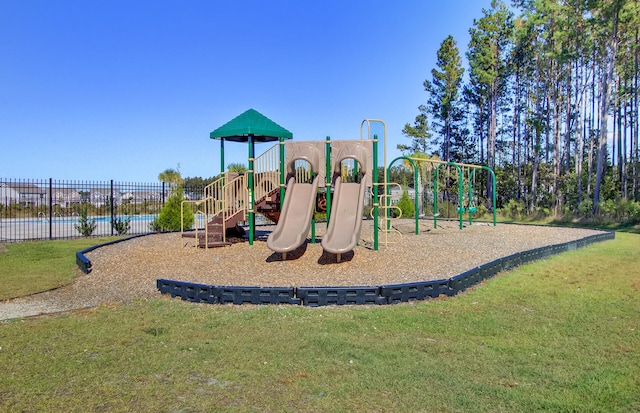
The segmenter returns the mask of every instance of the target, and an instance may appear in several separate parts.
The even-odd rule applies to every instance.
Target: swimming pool
[[[53,219],[50,220],[49,217],[29,218],[12,218],[9,220],[16,220],[21,223],[30,224],[47,224],[50,222],[54,224],[78,224],[80,216],[62,217],[54,215]],[[150,222],[156,219],[158,215],[149,214],[147,215],[129,215],[131,216],[121,215],[115,215],[114,219],[126,220],[129,216],[131,222]],[[87,218],[90,220],[95,220],[96,223],[104,222],[109,223],[111,222],[111,218],[110,214],[105,216],[91,216]]]

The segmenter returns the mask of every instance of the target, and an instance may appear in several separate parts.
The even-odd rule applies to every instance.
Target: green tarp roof
[[[293,139],[293,134],[289,131],[271,120],[254,109],[249,109],[210,133],[210,139],[222,139],[239,142],[247,142],[250,135],[254,137],[255,142],[261,142],[276,141],[280,138],[289,139]]]

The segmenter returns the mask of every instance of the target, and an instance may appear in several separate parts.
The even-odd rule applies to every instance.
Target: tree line
[[[406,124],[402,132],[410,141],[397,147],[405,154],[435,155],[446,161],[483,164],[493,168],[498,176],[498,204],[519,203],[529,214],[543,209],[557,215],[572,213],[587,216],[622,208],[632,208],[640,217],[640,176],[638,153],[638,41],[640,21],[640,0],[516,0],[509,6],[502,1],[494,0],[469,30],[470,40],[465,52],[469,67],[463,67],[460,50],[452,35],[445,38],[437,52],[436,66],[423,84],[427,97],[414,121]]]

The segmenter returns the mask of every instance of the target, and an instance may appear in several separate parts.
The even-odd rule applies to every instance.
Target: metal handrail
[[[266,197],[280,186],[280,165],[279,144],[273,146],[256,158],[254,162],[254,172],[255,200],[258,201]]]

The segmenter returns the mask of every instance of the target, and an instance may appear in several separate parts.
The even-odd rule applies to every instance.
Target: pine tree
[[[486,97],[485,108],[488,114],[487,143],[487,149],[486,156],[489,167],[495,167],[497,130],[498,103],[502,95],[506,90],[506,81],[509,75],[508,56],[512,42],[513,30],[512,14],[503,2],[493,0],[491,10],[483,10],[484,16],[479,20],[474,21],[474,28],[470,29],[471,39],[467,55],[471,70],[470,75],[477,85],[484,87],[483,91]]]
[[[461,108],[460,95],[460,90],[464,69],[461,64],[461,60],[458,48],[453,36],[449,35],[442,43],[437,53],[437,68],[432,69],[432,81],[425,80],[424,87],[429,95],[427,109],[433,120],[433,125],[440,135],[439,142],[441,158],[446,161],[464,161],[465,149],[464,141],[468,136],[464,128],[464,113]]]
[[[508,61],[513,39],[513,14],[502,1],[493,0],[490,10],[483,10],[484,16],[478,20],[474,20],[474,27],[470,30],[471,38],[467,53],[470,69],[471,84],[477,89],[466,94],[482,97],[480,101],[484,106],[480,111],[486,113],[487,124],[486,159],[488,167],[495,168],[496,162],[497,136],[497,125],[499,102],[505,92],[510,68]],[[487,187],[492,188],[488,183]],[[489,193],[489,198],[493,195]]]
[[[420,113],[416,117],[413,126],[408,123],[403,127],[402,134],[406,137],[412,140],[410,145],[400,144],[396,145],[398,149],[405,154],[420,153],[426,154],[429,150],[431,134],[428,124],[428,115],[426,106],[420,105],[418,109]]]

